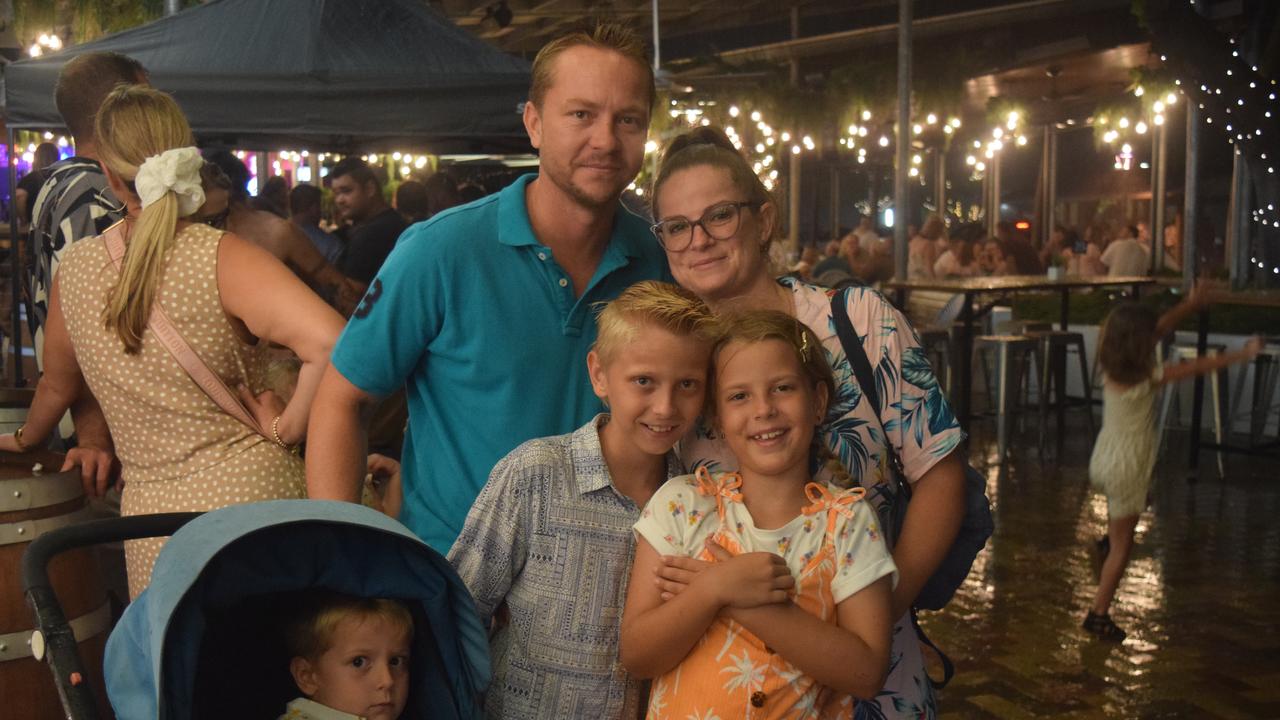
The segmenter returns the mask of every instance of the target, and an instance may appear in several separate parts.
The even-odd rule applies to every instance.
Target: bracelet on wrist
[[[25,424],[16,429],[13,434],[15,444],[18,448],[19,452],[24,453],[28,452],[31,448],[21,439],[25,428]]]
[[[292,453],[297,454],[299,450],[298,446],[292,446],[284,442],[279,433],[278,428],[281,418],[278,414],[273,421],[271,427],[273,441],[282,448]]]

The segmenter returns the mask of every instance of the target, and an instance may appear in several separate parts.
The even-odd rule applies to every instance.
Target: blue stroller
[[[308,589],[323,588],[350,595],[401,599],[415,617],[410,694],[403,718],[466,720],[482,716],[482,694],[490,678],[487,637],[469,594],[448,563],[393,519],[359,505],[311,500],[283,500],[228,507],[201,515],[173,514],[100,521],[65,529],[77,537],[59,537],[57,532],[38,538],[23,561],[28,599],[36,613],[68,718],[84,720],[97,716],[82,676],[77,674],[74,640],[66,657],[65,629],[56,627],[62,614],[41,576],[51,555],[77,545],[168,534],[181,525],[159,555],[150,586],[128,607],[106,643],[106,689],[119,720],[180,720],[210,718],[276,718],[298,693],[290,675],[281,629]]]

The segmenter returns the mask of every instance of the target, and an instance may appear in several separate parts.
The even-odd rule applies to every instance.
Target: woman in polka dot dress
[[[174,100],[164,93],[137,85],[115,89],[105,100],[97,119],[98,149],[110,187],[127,205],[127,216],[115,230],[122,230],[127,247],[120,270],[110,261],[103,237],[82,240],[68,250],[55,281],[46,333],[45,368],[26,425],[17,434],[0,439],[0,449],[23,450],[45,438],[64,411],[89,390],[100,406],[122,467],[122,515],[180,511],[202,511],[239,503],[305,496],[304,466],[290,449],[304,438],[311,400],[333,343],[342,327],[342,319],[269,253],[240,237],[182,219],[200,212],[204,199],[198,173],[203,162],[192,144],[190,128]],[[159,341],[148,324],[152,304],[158,303],[195,353],[231,388],[238,388],[247,407],[273,437],[266,439],[220,409],[197,385]],[[303,360],[296,391],[287,405],[269,391],[256,394],[250,388],[263,388],[269,342],[287,346]],[[125,543],[130,593],[135,598],[147,584],[162,539],[146,539]]]

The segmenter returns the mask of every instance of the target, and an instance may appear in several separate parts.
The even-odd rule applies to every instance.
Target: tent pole
[[[652,18],[653,40],[653,67],[655,79],[660,68],[660,36],[659,13],[659,0],[652,0]]]
[[[9,198],[10,260],[12,344],[14,359],[13,387],[21,387],[25,386],[22,363],[22,337],[20,303],[21,305],[22,265],[19,258],[22,241],[18,232],[17,210],[13,201],[17,183],[16,163],[14,162],[15,142],[15,131],[10,127],[7,134],[8,177],[10,194]]]
[[[897,279],[904,280],[908,277],[908,244],[907,227],[912,217],[908,207],[910,200],[908,181],[911,136],[912,24],[913,5],[912,0],[898,0],[899,12],[897,66],[897,127],[894,196],[894,255]]]
[[[1189,291],[1193,285],[1199,269],[1197,260],[1200,249],[1196,245],[1196,232],[1199,222],[1199,205],[1198,198],[1200,133],[1201,114],[1194,102],[1187,102],[1186,150],[1183,219],[1182,257],[1183,291]]]
[[[800,250],[800,198],[802,174],[802,163],[800,154],[793,153],[789,154],[788,224],[788,238],[787,249],[798,257]],[[798,5],[792,5],[790,11],[791,39],[798,39],[800,32],[800,13]],[[800,86],[800,67],[798,59],[794,58],[790,62],[790,84],[794,89]],[[800,128],[796,126],[794,139],[798,144],[800,137]]]
[[[945,145],[941,145],[934,149],[935,161],[935,185],[934,189],[936,212],[941,219],[946,220],[946,152]]]
[[[830,200],[831,204],[830,211],[831,222],[830,239],[840,240],[839,228],[840,224],[840,170],[838,161],[831,166],[829,173],[830,181]],[[815,234],[813,246],[821,248],[824,244]]]
[[[1167,165],[1168,134],[1165,125],[1156,125],[1158,143],[1157,148],[1158,166],[1158,172],[1156,176],[1155,195],[1153,199],[1155,222],[1151,230],[1152,237],[1153,274],[1163,268],[1165,248],[1164,243],[1164,227],[1166,212],[1166,187],[1168,170]]]
[[[1049,165],[1047,184],[1047,195],[1046,218],[1047,228],[1051,236],[1054,227],[1057,223],[1056,218],[1056,208],[1058,200],[1058,185],[1057,180],[1058,174],[1059,140],[1060,135],[1055,128],[1050,131],[1048,138],[1050,142]]]
[[[992,237],[997,235],[997,228],[1001,219],[1001,159],[1002,153],[998,150],[993,153],[991,161],[991,177],[990,196],[991,210],[989,224],[989,233]]]

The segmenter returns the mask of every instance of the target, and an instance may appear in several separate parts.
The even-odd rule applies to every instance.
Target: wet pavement
[[[1111,609],[1112,618],[1130,634],[1121,645],[1097,640],[1079,627],[1096,589],[1092,542],[1106,531],[1106,500],[1088,487],[1087,466],[1093,440],[1079,411],[1070,413],[1063,450],[1041,461],[1036,449],[1035,418],[1017,438],[1003,471],[995,464],[993,422],[975,421],[971,451],[974,466],[986,473],[998,529],[965,584],[945,612],[922,617],[922,624],[956,664],[957,675],[937,700],[944,718],[1280,718],[1280,460],[1233,454],[1225,457],[1225,478],[1220,476],[1214,453],[1203,453],[1198,473],[1187,471],[1186,434],[1172,432],[1153,485],[1153,504],[1140,518],[1132,561]]]

